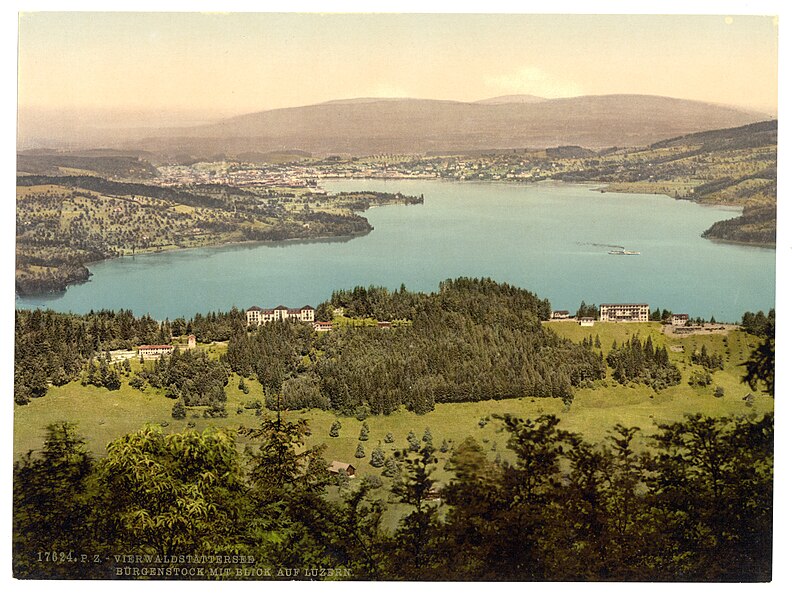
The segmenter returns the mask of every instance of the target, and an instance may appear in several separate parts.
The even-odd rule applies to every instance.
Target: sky
[[[407,97],[470,101],[507,94],[528,94],[549,97],[620,93],[654,94],[740,106],[775,114],[777,108],[778,52],[777,19],[771,16],[687,15],[384,14],[327,14],[22,12],[19,21],[18,102],[21,111],[73,113],[111,111],[127,120],[142,115],[198,120],[354,97]]]

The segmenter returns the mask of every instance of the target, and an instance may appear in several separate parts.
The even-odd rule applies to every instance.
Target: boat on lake
[[[608,252],[609,254],[614,255],[640,255],[640,251],[630,250],[620,249],[622,250],[612,250]]]

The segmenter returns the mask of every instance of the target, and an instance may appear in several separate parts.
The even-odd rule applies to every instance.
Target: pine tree
[[[186,411],[184,403],[180,400],[175,403],[172,409],[172,418],[179,420],[186,418]]]
[[[360,459],[365,458],[365,452],[362,443],[359,443],[356,450],[355,455],[356,458]]]
[[[380,468],[384,466],[385,462],[385,457],[384,453],[381,448],[382,447],[377,446],[372,452],[370,461],[370,465],[376,468]]]
[[[420,448],[420,442],[412,429],[408,434],[407,439],[409,446],[410,451],[418,451]]]
[[[427,444],[431,444],[432,442],[432,435],[430,429],[427,427],[422,438],[423,442]]]
[[[389,477],[394,477],[399,473],[397,462],[392,458],[387,458],[385,461],[382,476]]]
[[[359,435],[359,440],[362,441],[367,441],[369,437],[369,428],[368,423],[364,422],[361,428]]]
[[[389,443],[389,444],[394,442],[394,438],[392,433],[390,432],[388,432],[385,437],[384,440],[385,443]]]
[[[341,428],[341,423],[337,420],[332,423],[329,434],[329,436],[334,438],[339,437],[339,432]]]

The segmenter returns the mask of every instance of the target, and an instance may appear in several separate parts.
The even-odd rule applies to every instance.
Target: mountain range
[[[269,152],[294,149],[317,155],[365,155],[387,153],[455,152],[488,149],[535,148],[574,145],[593,148],[645,146],[662,140],[702,131],[739,126],[767,119],[767,114],[704,102],[646,95],[605,95],[549,99],[532,96],[504,96],[473,102],[393,98],[357,98],[299,107],[275,109],[243,115],[200,126],[108,131],[104,143],[110,147],[172,155],[210,156],[220,154],[235,156],[245,152]]]

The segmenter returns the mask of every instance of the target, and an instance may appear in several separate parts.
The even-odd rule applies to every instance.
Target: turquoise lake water
[[[517,285],[550,299],[553,308],[575,311],[583,299],[588,303],[640,303],[722,321],[738,321],[745,311],[769,310],[775,303],[775,250],[712,242],[699,237],[713,222],[738,215],[736,210],[702,206],[657,195],[599,193],[590,186],[548,183],[526,185],[425,180],[326,180],[327,191],[368,190],[424,194],[424,205],[375,207],[364,213],[375,229],[367,235],[347,240],[229,246],[120,258],[88,266],[94,275],[88,283],[71,287],[62,295],[16,299],[17,308],[43,308],[80,313],[103,308],[128,310],[162,319],[236,307],[317,304],[330,297],[332,290],[377,284],[394,289],[403,283],[411,290],[434,291],[441,280],[460,276],[487,277]],[[617,245],[642,252],[635,256],[609,255],[607,245]]]

